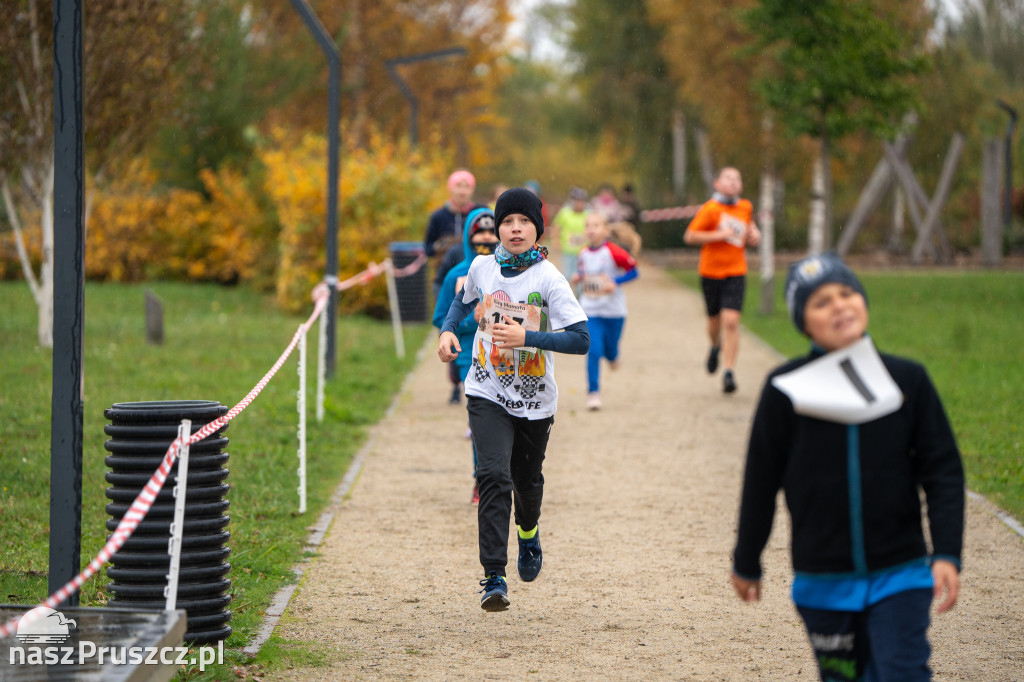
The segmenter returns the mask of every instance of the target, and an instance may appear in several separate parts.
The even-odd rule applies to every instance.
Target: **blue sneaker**
[[[492,571],[486,578],[478,583],[484,588],[479,592],[483,594],[481,600],[481,608],[490,612],[506,610],[509,605],[510,601],[507,595],[507,586],[505,578]]]
[[[539,527],[533,538],[529,539],[523,539],[517,535],[519,546],[519,551],[517,563],[517,569],[521,580],[525,582],[534,581],[542,569],[543,556],[539,539]]]

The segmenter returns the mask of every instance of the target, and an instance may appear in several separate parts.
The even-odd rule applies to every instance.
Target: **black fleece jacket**
[[[777,367],[769,376],[761,394],[750,435],[734,559],[734,571],[743,578],[761,578],[760,556],[771,532],[778,489],[783,488],[792,523],[791,559],[797,573],[842,576],[863,576],[929,555],[922,527],[919,488],[925,492],[933,556],[960,563],[964,521],[964,477],[959,451],[942,403],[923,365],[881,353],[882,361],[903,394],[905,403],[896,412],[864,424],[850,426],[796,414],[789,398],[770,383],[773,377],[793,371],[820,356],[819,351]]]

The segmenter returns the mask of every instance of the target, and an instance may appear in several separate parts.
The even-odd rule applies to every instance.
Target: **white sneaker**
[[[600,395],[598,392],[593,392],[588,395],[586,406],[588,410],[595,411],[600,409],[602,405]]]

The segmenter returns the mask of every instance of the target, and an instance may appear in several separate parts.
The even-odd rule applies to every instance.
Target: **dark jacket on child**
[[[929,550],[923,534],[919,488],[925,491],[933,557],[960,563],[964,520],[964,474],[953,432],[936,390],[922,364],[881,353],[883,363],[905,398],[897,412],[859,425],[847,425],[797,414],[790,399],[770,382],[773,377],[793,371],[822,355],[820,350],[780,366],[770,374],[760,398],[751,431],[733,570],[743,578],[761,579],[760,557],[771,531],[778,489],[783,489],[792,520],[792,560],[795,572],[840,577],[862,577],[928,556]]]

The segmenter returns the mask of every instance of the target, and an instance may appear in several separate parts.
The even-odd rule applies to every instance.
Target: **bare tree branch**
[[[15,236],[15,244],[21,265],[23,273],[32,293],[34,299],[38,301],[40,290],[38,282],[29,260],[25,245],[19,217],[11,194],[9,179],[5,172],[0,171],[0,190],[2,194],[7,215]]]

